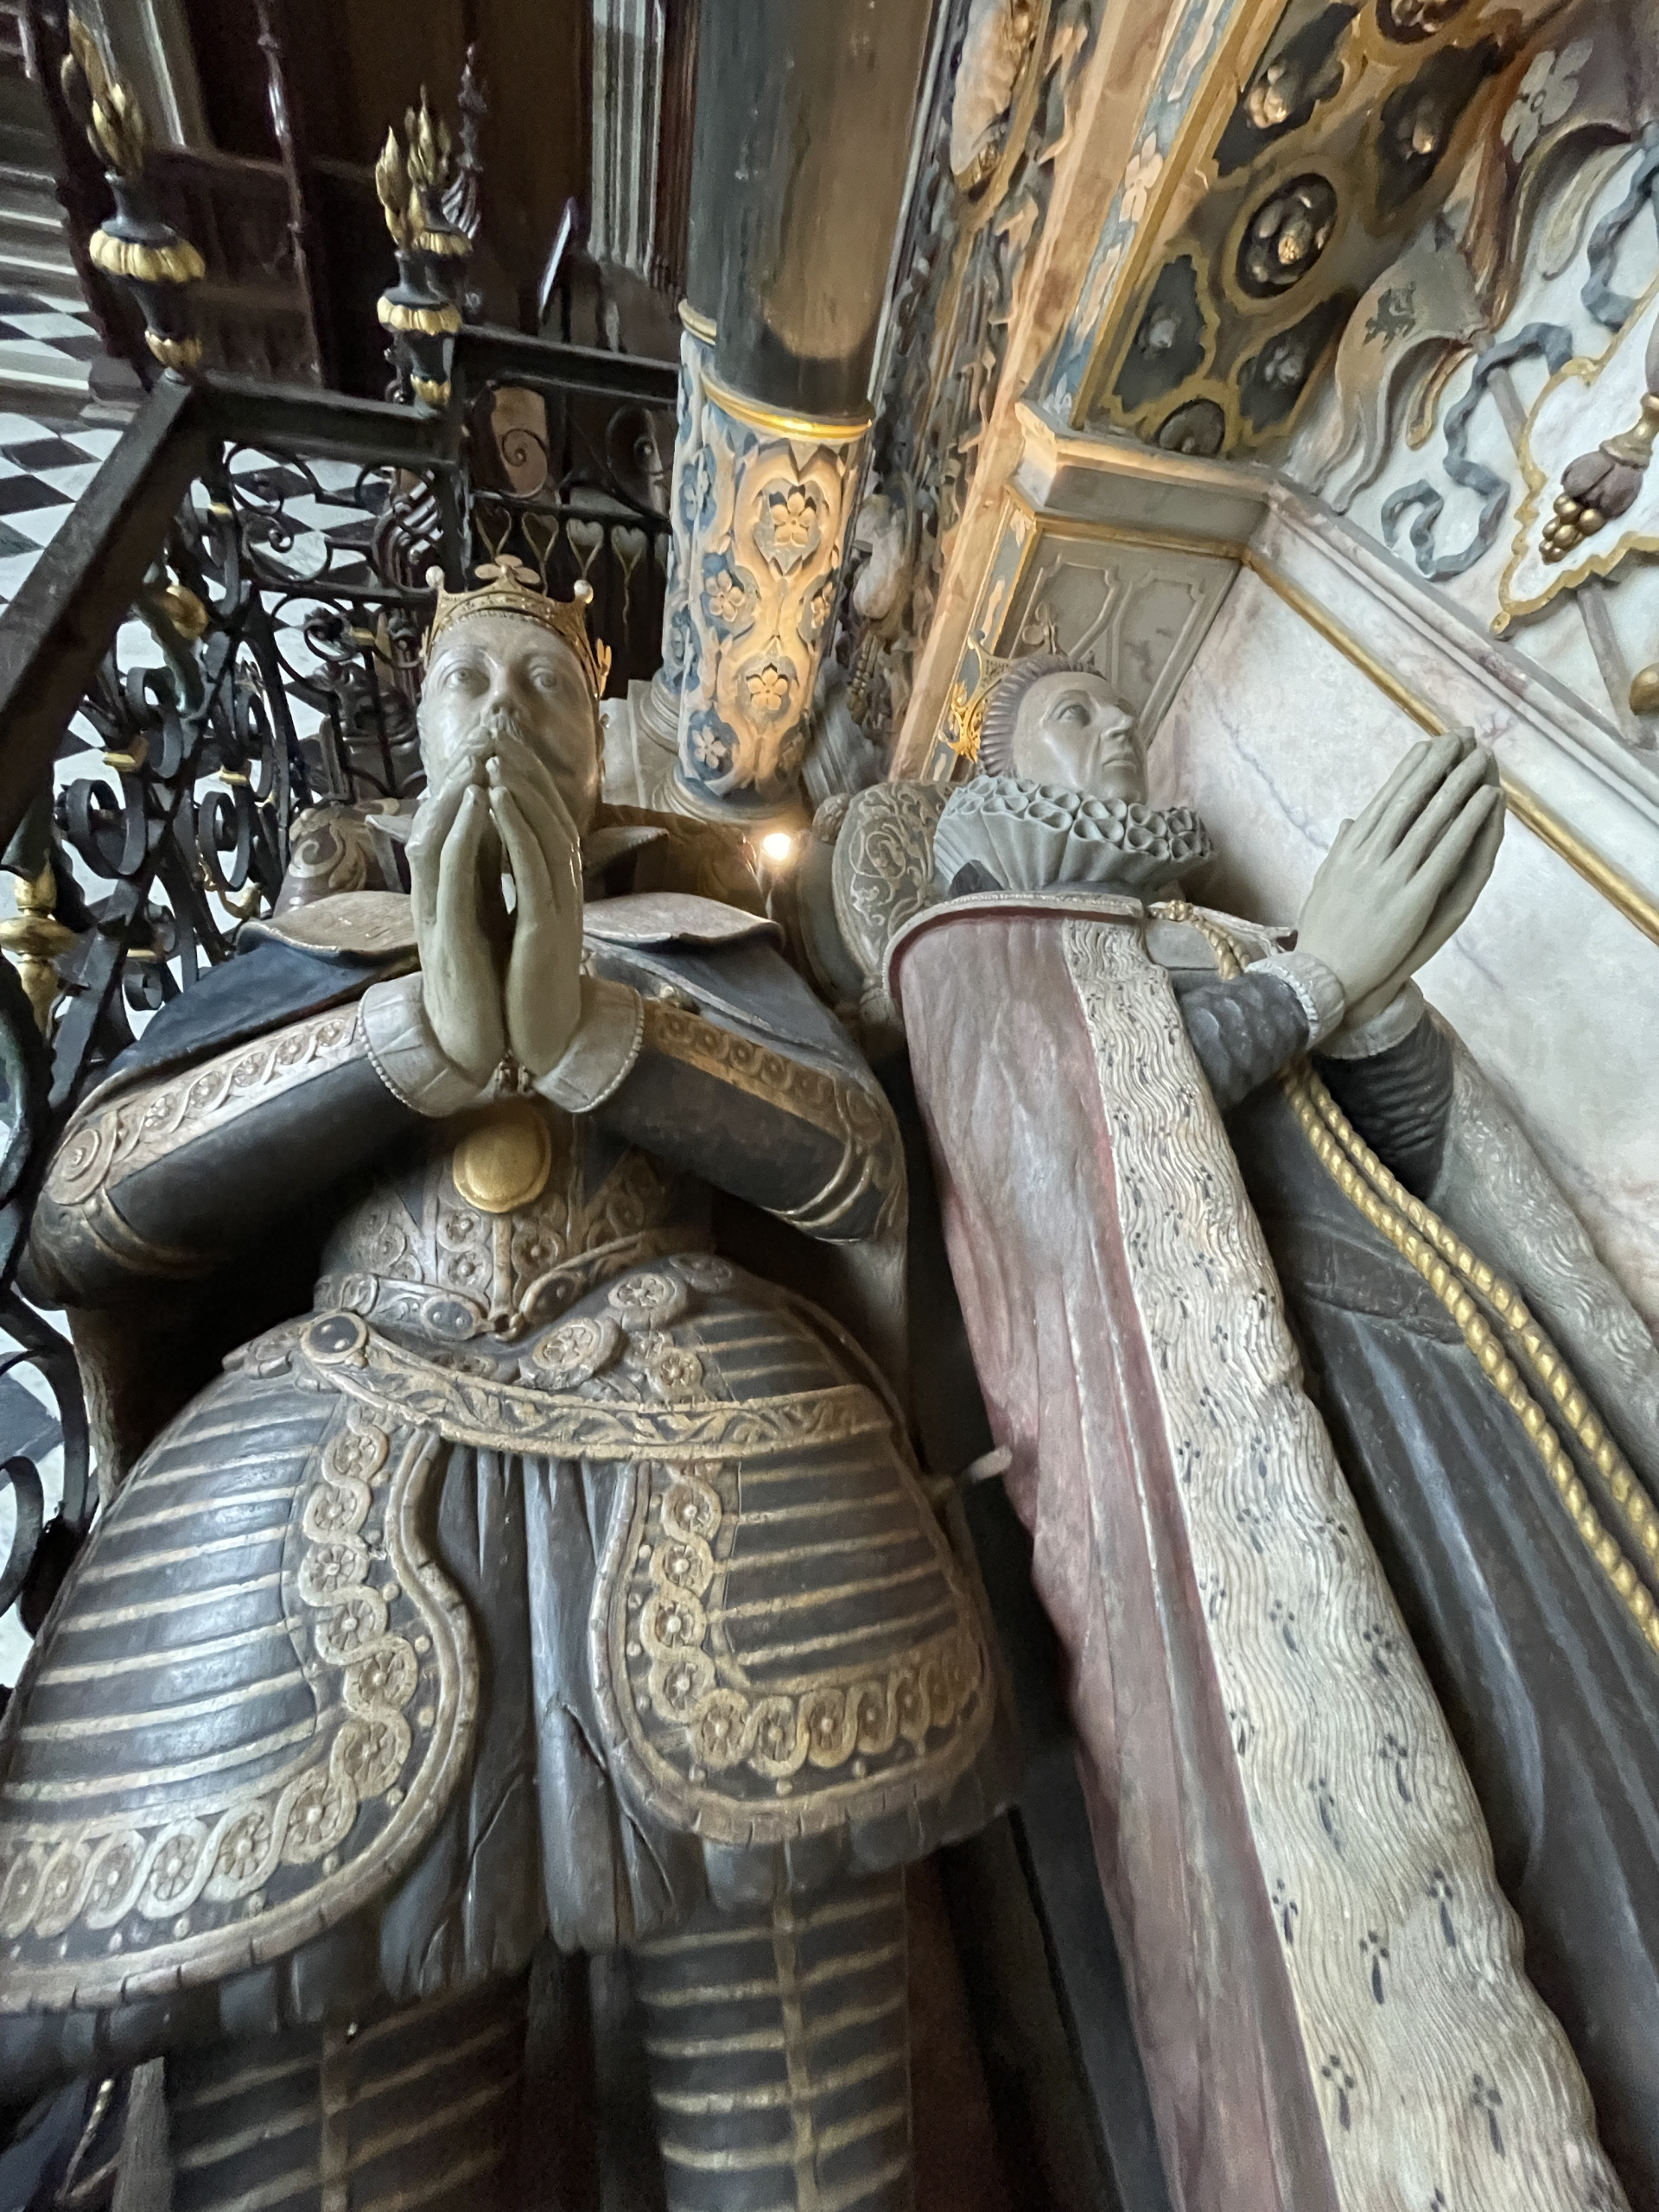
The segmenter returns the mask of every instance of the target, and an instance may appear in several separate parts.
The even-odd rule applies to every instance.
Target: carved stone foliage
[[[851,599],[844,610],[837,653],[849,669],[849,701],[867,734],[884,742],[897,728],[908,699],[912,649],[927,631],[949,550],[974,477],[982,434],[998,395],[1023,274],[1044,233],[1057,161],[1068,140],[1078,86],[1101,14],[1099,0],[952,0],[901,245],[887,335],[872,485],[884,508],[874,512],[863,553],[893,572],[875,612]]]
[[[670,488],[671,537],[667,541],[661,664],[653,679],[653,693],[661,702],[664,720],[677,716],[678,696],[692,647],[687,575],[701,486],[703,438],[703,375],[712,363],[713,348],[687,327],[681,335],[680,393]]]
[[[1183,453],[1244,453],[1280,445],[1296,426],[1363,295],[1446,199],[1484,128],[1503,116],[1517,90],[1531,34],[1553,10],[1552,0],[1460,0],[1290,1],[1263,47],[1252,54],[1244,10],[1209,10],[1177,71],[1167,67],[1046,385],[1050,410],[1094,428],[1125,429]]]
[[[1009,109],[1038,27],[1035,0],[970,0],[950,101],[950,155],[952,175],[962,190],[970,193],[993,172],[1001,150]]]
[[[786,791],[805,748],[806,721],[839,583],[841,551],[859,478],[864,430],[802,424],[799,435],[741,418],[705,383],[699,448],[683,472],[681,496],[696,502],[685,560],[686,610],[679,706],[679,775],[690,788],[715,798],[748,798],[762,807]]]
[[[938,896],[933,872],[933,836],[949,793],[942,784],[899,779],[882,782],[854,796],[834,846],[833,892],[836,923],[864,981],[862,1014],[866,1020],[893,1018],[883,977],[887,949],[896,931]]]
[[[1550,669],[1633,755],[1654,754],[1658,710],[1653,559],[1659,528],[1649,459],[1659,423],[1659,276],[1650,228],[1659,172],[1659,137],[1651,124],[1659,68],[1642,28],[1583,1],[1553,16],[1504,76],[1505,103],[1491,105],[1455,210],[1426,224],[1363,298],[1338,347],[1332,399],[1295,450],[1292,473],[1452,594],[1470,613]]]

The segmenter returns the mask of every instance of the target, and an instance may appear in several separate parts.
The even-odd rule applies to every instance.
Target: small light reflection
[[[760,855],[769,868],[776,869],[786,867],[794,856],[796,840],[789,832],[775,831],[765,835],[760,841]]]

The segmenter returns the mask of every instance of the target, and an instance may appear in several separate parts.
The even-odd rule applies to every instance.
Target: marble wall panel
[[[1012,601],[1001,648],[1004,653],[1052,650],[1090,661],[1110,683],[1118,697],[1150,726],[1157,725],[1231,580],[1236,564],[1229,560],[1045,525]]]

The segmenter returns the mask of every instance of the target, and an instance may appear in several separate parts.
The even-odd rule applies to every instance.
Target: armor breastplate
[[[315,1301],[455,1340],[490,1332],[508,1338],[555,1318],[586,1290],[646,1258],[706,1245],[706,1200],[699,1185],[536,1098],[514,1098],[435,1127],[422,1153],[387,1165],[368,1192],[345,1214],[327,1244]]]

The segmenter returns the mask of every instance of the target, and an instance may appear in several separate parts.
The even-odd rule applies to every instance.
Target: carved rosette
[[[789,796],[806,740],[806,725],[853,516],[868,425],[780,416],[727,391],[705,373],[700,449],[687,471],[697,493],[685,562],[686,651],[682,665],[678,721],[679,779],[690,797],[718,808],[761,812]]]

